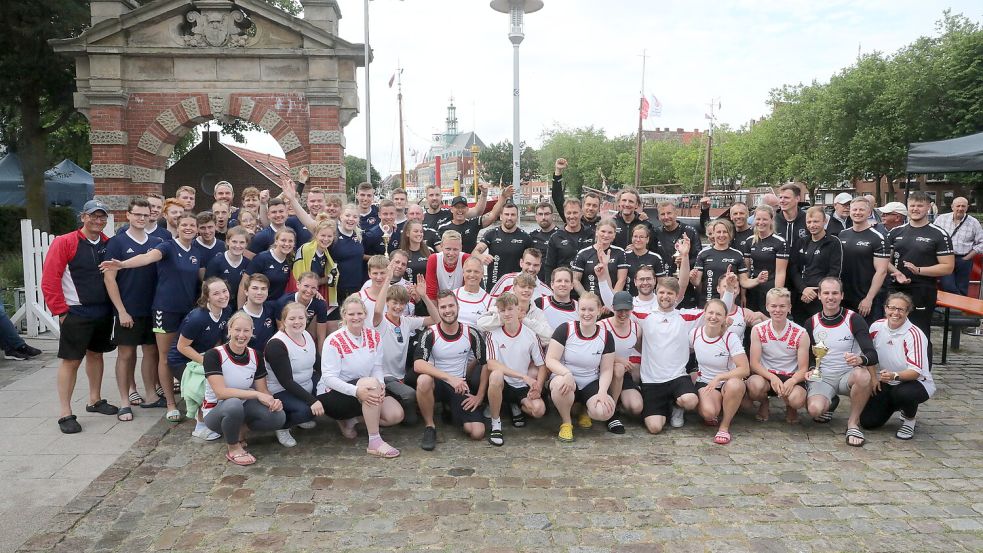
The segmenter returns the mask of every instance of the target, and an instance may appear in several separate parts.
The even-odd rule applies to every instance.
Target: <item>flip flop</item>
[[[834,412],[838,406],[840,402],[839,396],[835,396],[830,402],[830,406],[827,411],[818,417],[816,417],[812,420],[817,423],[824,424],[828,423],[832,420]]]
[[[133,415],[131,407],[124,407],[120,408],[117,414],[117,419],[122,422],[128,422],[133,420]]]
[[[718,431],[713,439],[714,443],[720,445],[726,445],[730,443],[732,438],[728,431]]]
[[[144,403],[144,398],[137,392],[135,391],[130,393],[128,398],[130,406],[135,406],[140,405]]]
[[[227,451],[226,455],[226,459],[230,462],[239,466],[248,466],[256,463],[256,459],[253,455],[248,452],[245,452],[234,455]]]
[[[394,448],[386,442],[382,441],[377,448],[367,448],[366,452],[370,455],[382,458],[395,458],[399,456],[400,452],[398,449]]]

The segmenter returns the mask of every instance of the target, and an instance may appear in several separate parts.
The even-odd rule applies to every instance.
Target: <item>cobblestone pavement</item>
[[[893,438],[898,422],[868,434],[865,448],[848,448],[843,439],[847,402],[828,426],[807,422],[790,428],[774,402],[771,421],[763,424],[741,414],[733,427],[735,441],[727,447],[710,444],[713,431],[689,416],[685,428],[652,437],[633,421],[626,436],[609,435],[599,424],[587,431],[577,429],[577,442],[563,446],[555,440],[555,417],[513,430],[506,420],[506,446],[467,442],[461,434],[444,427],[436,452],[424,452],[417,447],[422,427],[389,429],[383,434],[405,454],[395,461],[370,458],[364,452],[364,432],[357,443],[346,442],[329,420],[312,430],[295,432],[299,446],[286,451],[269,435],[254,435],[249,445],[260,461],[247,469],[224,461],[222,444],[206,444],[190,438],[190,422],[173,428],[161,421],[25,545],[21,550],[70,551],[468,551],[756,551],[983,551],[983,441],[976,416],[983,408],[981,341],[967,337],[963,344],[973,349],[951,356],[949,366],[935,368],[940,392],[920,410],[916,438],[908,443]]]

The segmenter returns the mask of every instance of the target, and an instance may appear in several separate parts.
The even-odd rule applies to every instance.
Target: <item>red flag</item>
[[[396,74],[394,73],[390,79],[388,83],[389,88],[392,88],[393,85],[395,80]]]
[[[641,101],[640,116],[641,119],[647,119],[649,115],[650,106],[649,102],[646,98],[642,97]]]

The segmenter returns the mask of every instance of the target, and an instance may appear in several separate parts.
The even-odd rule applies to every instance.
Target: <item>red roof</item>
[[[279,183],[283,175],[290,175],[289,166],[286,159],[281,157],[255,151],[239,146],[222,143],[221,145],[231,151],[265,177],[274,183]]]

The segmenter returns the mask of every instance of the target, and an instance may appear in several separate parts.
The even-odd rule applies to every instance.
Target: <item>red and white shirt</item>
[[[544,354],[538,338],[537,334],[528,327],[520,323],[519,327],[515,334],[509,334],[504,327],[500,327],[486,334],[487,359],[495,359],[514,371],[534,376],[538,374],[530,366],[540,367],[544,365]],[[506,383],[513,388],[521,388],[526,386],[525,381],[509,376],[505,376]]]
[[[771,319],[760,322],[752,327],[753,339],[757,340],[761,347],[761,365],[771,373],[786,376],[795,373],[798,369],[798,348],[802,340],[809,340],[805,329],[791,320],[787,320],[784,329],[778,332],[773,325]]]
[[[616,356],[626,359],[633,363],[640,363],[641,359],[640,352],[635,348],[638,336],[638,323],[633,320],[629,320],[629,327],[625,335],[621,335],[615,327],[613,323],[614,317],[610,317],[603,320],[599,323],[610,332],[614,339]]]
[[[908,320],[897,329],[891,330],[885,319],[880,319],[872,324],[870,328],[870,334],[878,355],[878,361],[880,369],[892,372],[900,372],[910,369],[915,370],[920,374],[918,381],[925,389],[930,398],[937,389],[932,374],[929,369],[928,346],[928,341],[923,331]],[[900,382],[889,382],[888,385],[896,385]]]
[[[707,383],[717,376],[735,368],[734,356],[745,353],[741,340],[733,333],[726,331],[722,335],[715,338],[708,337],[705,332],[705,326],[692,329],[690,333],[690,347],[694,350],[698,364],[697,381]]]
[[[514,286],[516,277],[522,273],[518,272],[512,272],[500,278],[490,292],[492,298],[496,298],[506,292],[511,291]],[[537,284],[531,299],[534,301],[541,297],[552,296],[552,289],[537,278]]]
[[[317,387],[317,395],[333,390],[355,397],[357,387],[352,382],[364,377],[374,377],[384,386],[383,360],[380,335],[376,330],[364,327],[359,335],[354,335],[344,327],[329,335],[322,346],[322,375]]]
[[[491,304],[491,297],[488,292],[480,288],[477,292],[473,293],[469,292],[462,286],[453,291],[458,300],[459,308],[458,320],[471,326],[477,326],[478,319],[488,311]]]

